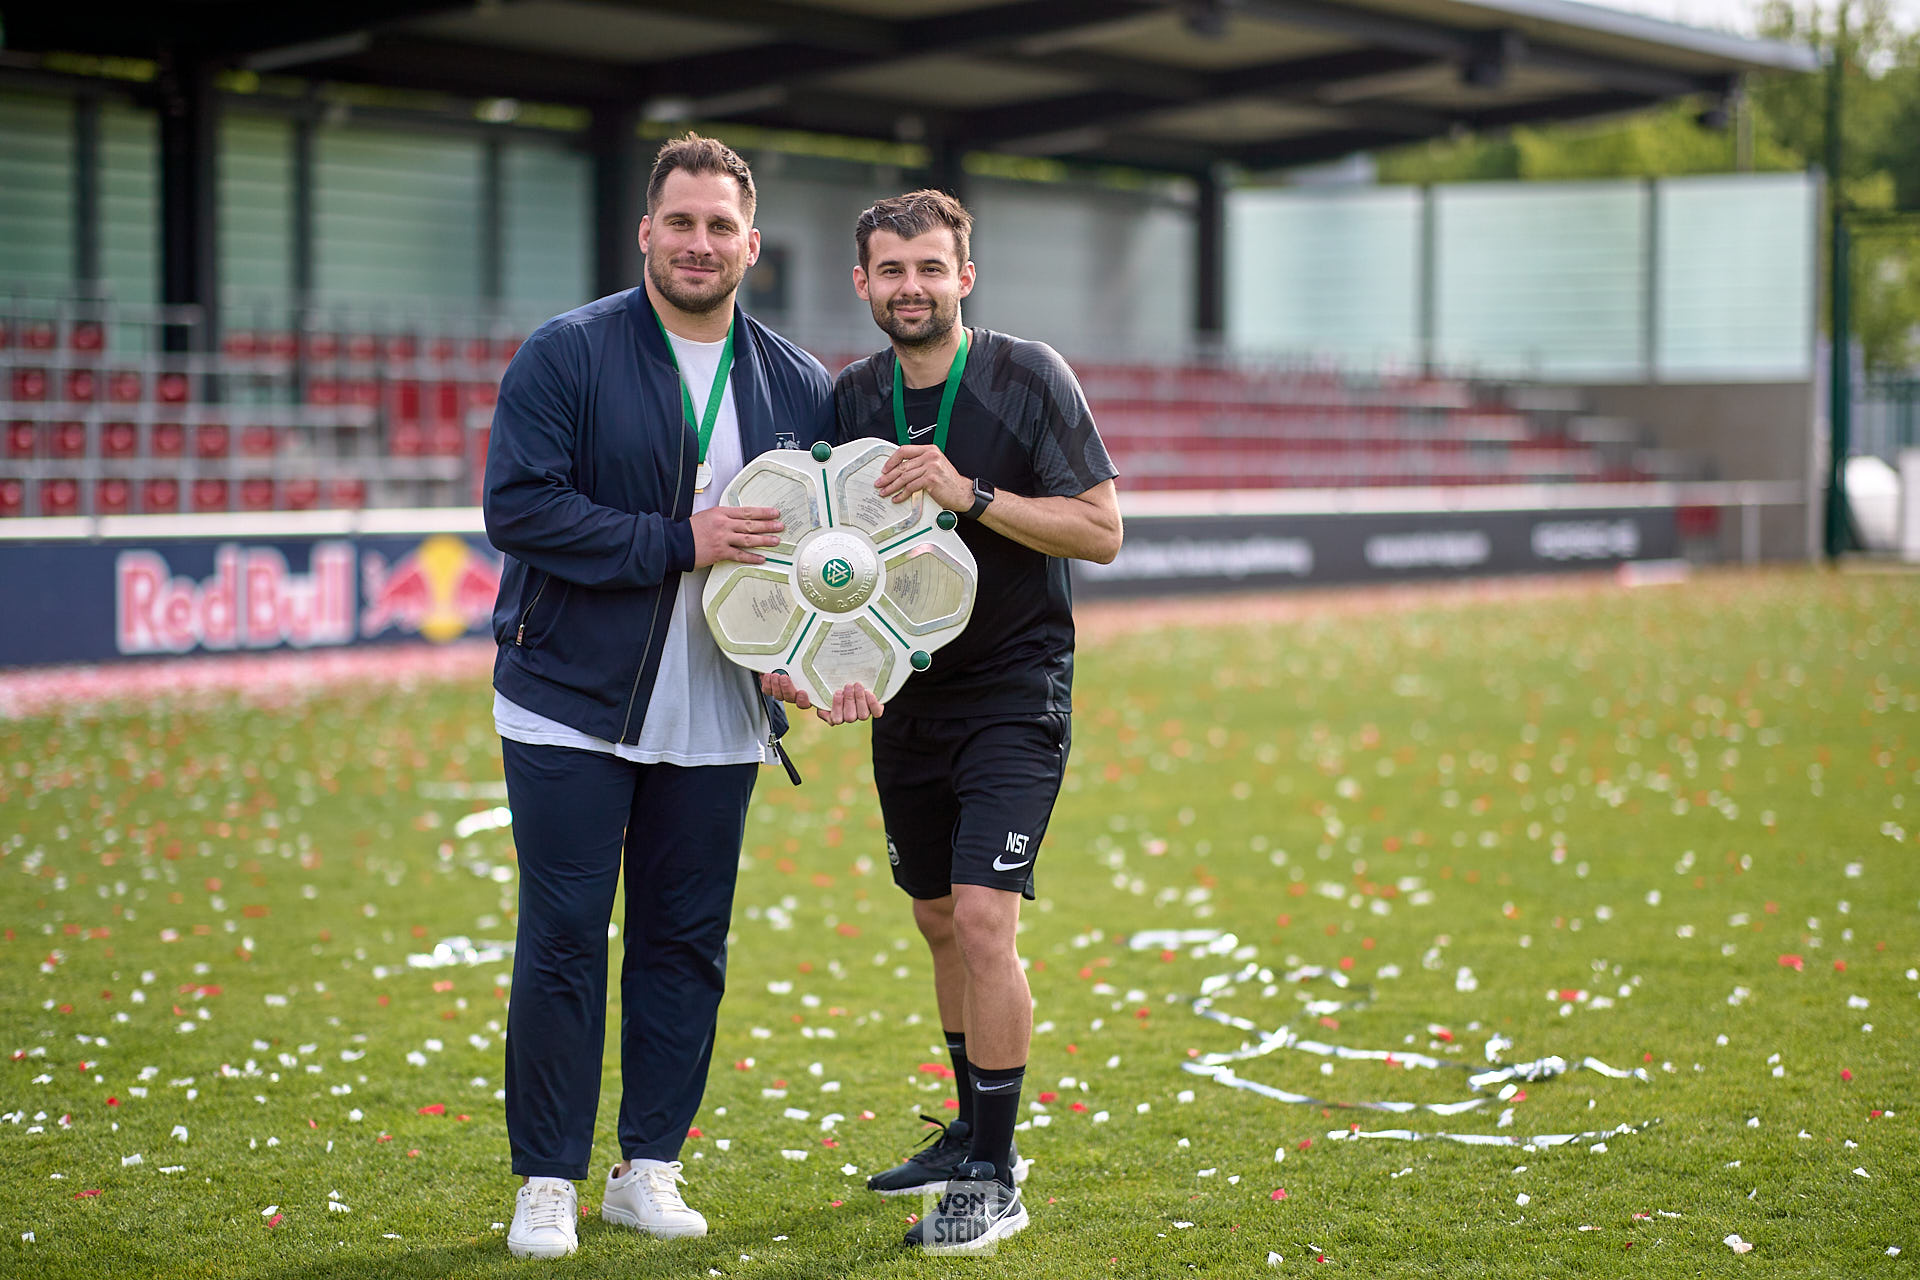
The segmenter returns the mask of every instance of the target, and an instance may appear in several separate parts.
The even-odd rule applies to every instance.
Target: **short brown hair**
[[[740,187],[742,208],[748,226],[753,222],[757,196],[751,171],[745,160],[722,142],[690,132],[683,137],[670,139],[662,146],[656,155],[647,188],[647,212],[652,215],[668,176],[678,169],[694,174],[714,174],[734,177]]]
[[[908,241],[944,226],[953,233],[961,266],[969,260],[972,216],[957,198],[936,189],[923,189],[875,202],[858,217],[855,238],[860,267],[868,266],[870,238],[875,230],[886,230]]]

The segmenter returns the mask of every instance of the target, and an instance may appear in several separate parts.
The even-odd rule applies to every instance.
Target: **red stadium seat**
[[[395,361],[411,361],[419,358],[419,347],[417,339],[412,334],[394,334],[386,340],[387,359]]]
[[[333,481],[330,486],[329,496],[331,505],[338,508],[364,508],[366,497],[366,489],[364,481],[354,479]]]
[[[78,515],[80,490],[76,480],[65,478],[42,480],[39,490],[40,511],[43,516],[57,517]]]
[[[282,487],[283,504],[287,510],[310,510],[318,504],[320,493],[319,481],[309,478],[288,480]]]
[[[42,321],[28,323],[21,332],[21,345],[23,349],[41,351],[53,351],[57,346],[55,326],[51,323]]]
[[[14,369],[11,379],[11,399],[20,402],[43,402],[48,396],[48,379],[45,369],[29,367]]]
[[[179,482],[169,478],[153,478],[143,482],[141,488],[141,505],[143,512],[151,514],[172,514],[178,512],[180,504]]]
[[[24,514],[25,484],[17,479],[0,479],[0,518],[16,517]]]
[[[183,404],[188,401],[190,392],[189,380],[185,374],[177,372],[169,372],[160,374],[156,384],[156,399],[162,404]]]
[[[427,430],[418,423],[394,423],[389,438],[389,449],[394,456],[411,457],[423,455],[427,447]]]
[[[504,364],[512,360],[525,339],[518,337],[498,340],[495,345],[496,359]]]
[[[136,456],[138,449],[138,428],[133,422],[115,421],[102,424],[101,451],[103,456],[110,458],[127,458]]]
[[[337,336],[327,332],[308,333],[304,340],[306,359],[320,361],[330,361],[338,358],[340,347]]]
[[[105,345],[105,335],[103,326],[98,321],[81,321],[74,324],[69,333],[69,345],[71,350],[82,353],[96,353],[102,351]]]
[[[456,344],[451,338],[441,337],[430,340],[427,349],[427,359],[440,363],[450,362],[455,358]]]
[[[120,478],[106,478],[97,483],[94,494],[94,512],[101,515],[121,515],[129,513],[132,503],[132,485],[130,481]]]
[[[341,403],[341,383],[337,380],[321,378],[312,378],[307,383],[307,403],[318,406],[334,406]]]
[[[276,359],[291,360],[298,354],[297,336],[289,332],[273,333],[263,339],[265,346],[262,354],[270,355]]]
[[[259,353],[258,336],[251,330],[234,330],[226,333],[222,340],[222,352],[229,358],[239,360],[247,360]]]
[[[348,337],[346,344],[346,351],[348,359],[359,362],[370,362],[379,358],[381,345],[379,338],[371,334],[353,334]]]
[[[140,402],[143,392],[144,380],[139,372],[124,370],[112,371],[108,376],[108,397],[111,402],[118,404],[130,404]]]
[[[186,430],[183,424],[170,422],[154,423],[150,429],[148,451],[151,456],[159,458],[179,458],[185,453]]]
[[[276,451],[277,439],[274,427],[264,424],[255,424],[241,428],[239,447],[242,455],[249,457],[269,457]]]
[[[202,478],[193,481],[191,487],[192,510],[198,513],[225,511],[230,508],[230,486],[226,480],[215,478]]]
[[[427,451],[437,456],[459,457],[464,455],[465,447],[465,431],[457,422],[441,422],[433,426]]]
[[[48,434],[48,454],[57,458],[77,458],[86,456],[88,435],[85,422],[67,420],[51,424]]]
[[[388,383],[388,418],[396,423],[418,424],[422,419],[422,384],[416,381],[402,381]]]
[[[230,431],[224,423],[202,423],[196,427],[194,434],[194,449],[196,457],[204,459],[215,459],[228,457],[230,450]]]
[[[64,381],[65,398],[69,403],[90,404],[95,400],[97,392],[97,378],[94,371],[87,369],[72,369],[67,371]]]
[[[32,457],[36,450],[38,439],[37,425],[33,421],[23,420],[12,420],[7,423],[5,438],[5,453],[8,458],[21,459]]]
[[[379,383],[372,379],[352,379],[342,383],[341,394],[342,403],[364,407],[376,407],[380,398]]]
[[[270,511],[274,509],[275,495],[275,487],[272,480],[264,477],[253,477],[242,480],[240,487],[241,509],[251,512]]]

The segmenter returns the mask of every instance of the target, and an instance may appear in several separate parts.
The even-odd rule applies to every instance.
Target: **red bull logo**
[[[380,553],[367,552],[361,565],[362,607],[360,622],[360,636],[370,638],[395,628],[442,644],[488,626],[502,574],[499,560],[476,551],[463,537],[438,533],[424,540],[414,551],[390,564]]]
[[[287,645],[298,648],[348,644],[354,639],[354,548],[347,542],[320,542],[313,547],[307,573],[291,572],[284,555],[274,548],[222,544],[216,549],[214,573],[200,582],[174,574],[163,555],[146,549],[124,551],[116,558],[116,644],[121,654],[160,654],[207,650],[261,649]]]

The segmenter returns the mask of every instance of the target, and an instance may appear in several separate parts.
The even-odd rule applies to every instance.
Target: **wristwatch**
[[[974,503],[964,514],[969,519],[979,519],[995,498],[997,493],[995,486],[984,478],[975,478],[973,485]]]

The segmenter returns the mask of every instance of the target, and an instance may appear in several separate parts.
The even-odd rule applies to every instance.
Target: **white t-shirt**
[[[666,763],[689,767],[763,762],[766,723],[754,674],[726,659],[714,642],[701,605],[710,568],[704,567],[682,574],[640,738],[636,745],[620,744],[597,738],[516,705],[495,692],[496,730],[503,738],[536,745],[554,745],[597,751],[638,763]],[[693,495],[694,513],[717,507],[723,489],[745,464],[730,380],[725,387],[707,455],[714,477],[706,489]],[[703,416],[725,342],[700,343],[668,334],[697,417]]]

